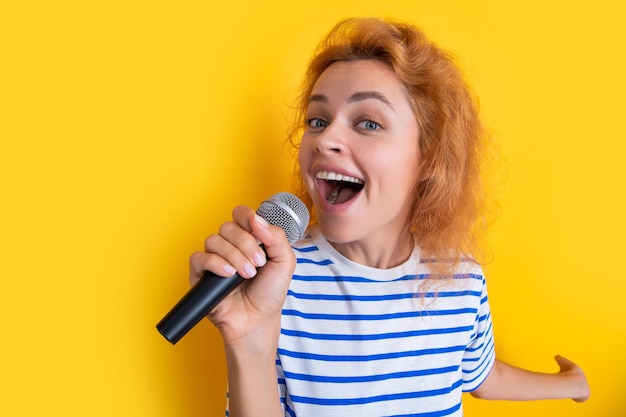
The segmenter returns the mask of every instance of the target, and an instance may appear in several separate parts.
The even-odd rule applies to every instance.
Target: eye
[[[307,120],[307,126],[314,129],[320,129],[324,128],[328,126],[327,122],[319,118],[312,118]]]
[[[366,119],[367,120],[363,120],[358,123],[357,122],[357,126],[363,129],[372,131],[381,129],[382,127],[379,123],[372,120]]]

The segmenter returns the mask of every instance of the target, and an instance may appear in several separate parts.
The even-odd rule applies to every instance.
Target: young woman
[[[290,138],[298,148],[300,197],[307,203],[315,219],[308,236],[291,247],[280,229],[265,222],[249,207],[235,207],[232,219],[206,240],[205,251],[191,256],[191,281],[196,281],[205,269],[227,277],[236,271],[248,280],[209,314],[224,338],[229,382],[229,416],[462,416],[461,393],[467,391],[480,398],[520,400],[568,398],[583,402],[590,394],[583,370],[565,358],[556,357],[561,369],[557,374],[541,374],[519,369],[496,359],[487,290],[481,267],[472,255],[479,253],[477,234],[482,216],[481,158],[486,150],[487,137],[478,117],[475,102],[453,60],[412,25],[376,19],[353,19],[340,22],[321,43],[308,68],[299,105],[300,115]]]

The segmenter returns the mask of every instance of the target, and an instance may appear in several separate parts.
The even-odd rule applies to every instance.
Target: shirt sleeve
[[[469,392],[475,390],[484,382],[492,367],[495,360],[495,354],[493,333],[491,316],[487,292],[486,282],[483,276],[479,306],[476,316],[473,333],[467,346],[462,360],[463,382],[463,392]]]

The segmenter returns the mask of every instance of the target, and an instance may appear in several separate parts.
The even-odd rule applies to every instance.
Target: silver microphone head
[[[293,194],[285,192],[281,192],[274,195],[268,199],[262,202],[256,213],[271,224],[278,226],[283,229],[291,245],[303,237],[309,222],[310,216],[307,208],[303,202]]]

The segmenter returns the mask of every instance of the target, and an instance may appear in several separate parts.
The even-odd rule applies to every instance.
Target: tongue
[[[341,184],[337,184],[331,188],[331,192],[327,198],[327,202],[331,204],[341,204],[346,202],[353,198],[356,194],[358,192],[349,187],[342,186]]]

